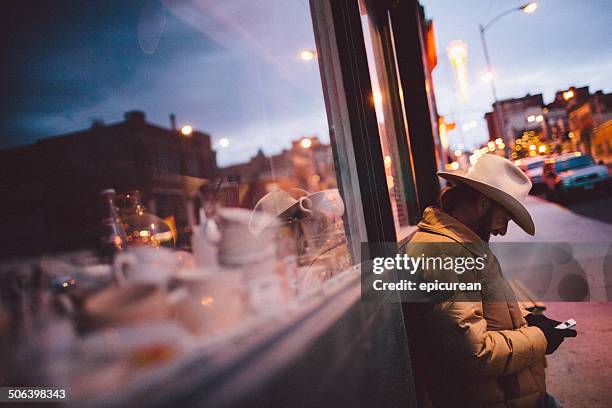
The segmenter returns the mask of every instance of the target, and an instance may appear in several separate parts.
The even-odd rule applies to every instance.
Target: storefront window
[[[235,336],[270,318],[293,314],[338,275],[356,277],[345,231],[346,206],[338,188],[334,150],[330,138],[310,10],[302,1],[150,1],[60,2],[50,9],[44,4],[9,11],[18,21],[8,50],[15,98],[10,121],[3,121],[1,133],[7,136],[0,154],[0,179],[2,185],[0,255],[0,352],[10,384],[60,384],[69,386],[74,405],[120,387],[146,369],[177,361],[196,349],[219,346],[218,336]],[[101,376],[110,381],[99,385]]]
[[[0,133],[6,136],[0,149],[0,225],[0,357],[5,367],[2,379],[11,386],[54,385],[67,388],[72,406],[110,406],[159,405],[192,397],[191,405],[232,405],[216,402],[253,389],[254,383],[236,388],[235,377],[253,378],[243,365],[279,368],[323,335],[351,338],[364,327],[379,337],[387,326],[401,327],[401,313],[359,302],[359,248],[362,241],[389,241],[409,223],[406,187],[397,140],[400,134],[390,85],[367,12],[363,18],[368,61],[361,42],[357,1],[227,1],[163,0],[84,2],[70,0],[53,4],[31,2],[6,9],[11,32],[6,65],[11,81],[10,119],[0,123]],[[325,340],[336,357],[342,342]],[[279,371],[265,370],[259,377],[278,377]],[[372,93],[371,106],[363,102]]]
[[[384,9],[378,9],[369,4],[366,0],[359,0],[363,32],[372,87],[372,102],[375,108],[383,155],[387,183],[398,240],[404,238],[410,223],[410,215],[415,211],[407,201],[407,193],[414,190],[410,175],[402,172],[401,161],[410,162],[410,157],[401,155],[398,146],[399,137],[406,139],[406,131],[405,116],[402,110],[403,103],[399,102],[403,92],[397,82],[397,73],[395,66],[393,44],[389,37],[386,51],[383,36],[384,27],[389,27],[389,19],[388,12]]]
[[[9,184],[25,186],[13,193],[6,212],[19,213],[14,221],[29,228],[11,227],[6,253],[36,253],[52,249],[73,250],[87,241],[82,239],[100,221],[95,209],[101,190],[115,189],[115,204],[120,207],[137,193],[144,212],[162,219],[172,232],[174,248],[190,251],[208,219],[218,223],[224,240],[226,217],[244,222],[248,237],[257,240],[265,223],[257,224],[255,215],[271,215],[275,220],[276,239],[292,240],[276,256],[297,256],[293,280],[301,281],[304,271],[318,262],[317,282],[328,278],[350,265],[343,223],[344,205],[338,189],[309,8],[300,1],[162,2],[152,0],[137,3],[107,2],[101,7],[77,2],[62,4],[45,17],[29,16],[32,20],[20,27],[16,35],[22,42],[13,51],[11,67],[19,80],[15,86],[22,102],[15,107],[14,118],[4,133],[11,135],[10,148],[2,152],[7,168],[22,165],[34,166],[27,174],[3,172]],[[154,231],[134,230],[127,237],[127,245],[159,244]],[[220,266],[242,263],[223,254],[224,246],[220,244]]]

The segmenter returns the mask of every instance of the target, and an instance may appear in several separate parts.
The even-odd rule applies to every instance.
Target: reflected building
[[[277,155],[266,156],[261,149],[247,162],[224,167],[218,169],[218,175],[235,184],[238,191],[238,202],[241,207],[248,208],[253,208],[256,202],[269,191],[276,187],[289,191],[298,189],[312,192],[337,187],[336,178],[331,145],[322,143],[316,136],[309,136],[292,141],[291,148],[285,149]]]
[[[0,160],[3,198],[0,210],[2,229],[0,251],[4,254],[39,252],[44,249],[70,249],[82,244],[82,234],[96,223],[91,209],[98,191],[113,187],[118,193],[139,190],[149,211],[163,218],[170,218],[176,225],[179,245],[187,239],[192,216],[191,199],[202,185],[214,178],[216,166],[216,153],[212,150],[210,135],[193,130],[187,137],[172,126],[166,128],[147,122],[144,112],[132,111],[126,113],[123,121],[107,125],[96,121],[90,129],[42,139],[33,144],[0,152]]]

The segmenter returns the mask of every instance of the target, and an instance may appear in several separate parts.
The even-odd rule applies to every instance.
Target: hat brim
[[[531,235],[535,235],[535,224],[530,214],[524,205],[507,193],[495,187],[472,179],[463,175],[445,172],[437,172],[438,176],[454,184],[463,183],[475,189],[501,205],[509,211],[516,224],[527,233]]]

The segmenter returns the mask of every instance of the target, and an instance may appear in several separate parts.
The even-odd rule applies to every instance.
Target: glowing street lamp
[[[563,92],[563,95],[562,93],[564,100],[566,100],[567,101],[573,97],[574,97],[574,91],[570,89],[570,90]]]
[[[181,133],[185,136],[189,136],[193,133],[193,129],[192,126],[188,125],[185,125],[181,127]]]
[[[299,58],[303,61],[311,61],[315,58],[316,54],[316,52],[312,50],[308,49],[304,49],[306,50],[301,51],[299,55]]]
[[[305,149],[307,149],[311,147],[312,145],[312,140],[309,138],[303,138],[300,142],[300,146]]]
[[[229,139],[225,138],[221,138],[218,143],[221,148],[226,148],[228,147],[230,143]]]
[[[533,13],[533,12],[537,9],[538,5],[536,2],[531,2],[520,7],[521,10],[526,13],[529,14]]]

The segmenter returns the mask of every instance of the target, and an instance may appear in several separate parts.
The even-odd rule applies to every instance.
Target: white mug
[[[183,260],[181,255],[171,250],[165,248],[141,247],[136,247],[128,251],[117,254],[115,258],[114,265],[115,277],[120,286],[126,286],[133,283],[147,283],[165,287]]]

